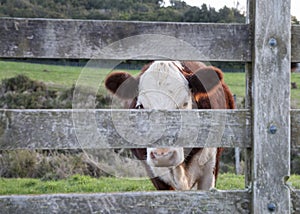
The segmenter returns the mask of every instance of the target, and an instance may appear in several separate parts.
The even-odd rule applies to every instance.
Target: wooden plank
[[[215,147],[219,146],[226,147],[250,147],[250,137],[244,133],[251,128],[246,123],[246,119],[249,118],[249,112],[245,110],[199,110],[185,111],[175,110],[171,111],[149,110],[115,110],[108,109],[104,110],[0,110],[0,150],[15,149],[51,149],[100,148],[118,148],[122,147],[126,148],[147,147],[170,146],[174,145],[188,147]]]
[[[291,47],[292,53],[291,58],[292,62],[300,62],[300,25],[294,25],[292,26],[291,43]]]
[[[249,25],[241,24],[220,24],[186,23],[154,22],[103,21],[84,20],[35,19],[17,18],[0,18],[1,22],[0,27],[1,34],[0,39],[0,57],[9,58],[27,57],[34,58],[83,58],[88,59],[103,56],[99,51],[108,45],[125,38],[143,34],[148,34],[148,39],[151,38],[151,34],[163,35],[173,37],[174,41],[178,39],[189,44],[199,51],[199,56],[201,60],[214,61],[251,61],[251,55],[250,34]],[[300,62],[300,26],[295,24],[292,28],[292,62]],[[132,50],[133,52],[113,54],[105,58],[126,60],[130,54],[137,59],[147,59],[152,58],[145,55],[145,51],[140,55],[134,52],[139,50]],[[150,53],[153,56],[161,56],[161,51],[166,55],[174,55],[174,47],[169,47],[163,51],[161,47],[157,48]],[[187,53],[177,56],[178,59],[187,59]],[[144,39],[139,40],[145,43],[142,47],[147,47]],[[168,45],[168,43],[162,42],[159,45]],[[153,42],[157,45],[154,40],[148,42]]]
[[[252,87],[253,83],[252,76],[253,78],[252,70],[253,72],[252,62],[249,62],[245,64],[245,84],[246,88],[245,95],[245,109],[251,109],[252,107]],[[244,162],[245,186],[250,188],[251,184],[252,170],[252,157],[253,159],[252,150],[253,152],[252,147],[250,148],[246,148],[244,151],[245,164]],[[247,0],[247,4],[246,23],[250,25],[249,26],[251,38],[253,38],[254,28],[254,1],[252,0]],[[246,122],[251,124],[251,119],[250,119]],[[253,113],[251,110],[251,114]],[[250,130],[247,131],[251,132]],[[251,117],[252,119],[252,114]]]
[[[300,110],[291,110],[291,143],[292,149],[296,149],[300,148],[300,131],[299,133],[300,127]]]
[[[244,24],[219,24],[187,23],[120,21],[80,20],[39,19],[17,18],[0,18],[0,57],[6,57],[53,58],[84,58],[89,59],[94,58],[117,59],[152,59],[163,58],[187,60],[198,59],[209,61],[246,61],[251,59],[249,48],[248,26]],[[103,48],[109,45],[109,48]]]
[[[191,192],[170,192],[166,191],[162,192],[109,193],[111,194],[102,193],[94,194],[64,194],[42,195],[30,196],[26,195],[14,196],[0,196],[0,201],[1,213],[8,213],[12,214],[17,213],[99,213],[184,213],[205,213],[209,214],[222,213],[249,213],[250,201],[250,194],[246,191],[241,190],[237,191]]]
[[[246,77],[246,84],[245,103],[245,109],[251,109],[252,105],[252,84],[253,86],[252,77],[252,63],[246,63],[245,67]],[[252,154],[253,150],[252,146],[251,148],[245,148],[244,150],[245,164],[244,162],[245,180],[245,186],[247,187],[251,185],[252,167],[252,161],[253,156]],[[250,117],[247,121],[246,120],[247,124],[251,124],[252,113]],[[251,134],[252,129],[247,129],[248,133],[251,137],[252,132]]]
[[[253,158],[252,187],[253,196],[252,207],[252,213],[266,213],[270,212],[283,213],[290,213],[290,192],[284,181],[290,175],[290,102],[290,37],[291,33],[290,20],[290,0],[254,0],[255,11],[254,18],[255,29],[254,33],[253,86]]]
[[[295,214],[300,213],[300,190],[292,190],[291,192],[292,212],[293,213]]]

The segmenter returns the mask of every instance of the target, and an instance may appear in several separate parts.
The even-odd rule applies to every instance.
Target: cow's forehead
[[[184,102],[190,99],[190,93],[189,89],[188,82],[184,76],[181,72],[183,68],[180,62],[174,61],[156,61],[141,75],[139,85],[139,92],[138,99],[145,107],[154,108],[177,108]]]
[[[154,61],[149,67],[143,74],[140,79],[140,88],[152,87],[156,88],[160,88],[167,87],[173,80],[175,84],[184,84],[184,85],[188,84],[187,80],[186,79],[182,73],[183,67],[180,62],[176,61]],[[154,80],[149,85],[150,81]]]

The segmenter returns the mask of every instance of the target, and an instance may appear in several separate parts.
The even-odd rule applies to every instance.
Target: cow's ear
[[[133,98],[137,96],[138,82],[139,81],[128,73],[124,72],[115,72],[113,73],[112,73],[106,78],[105,83],[105,87],[114,94],[115,94],[119,97],[125,99],[129,99]]]
[[[194,73],[186,77],[189,83],[189,85],[193,93],[206,93],[210,91],[219,84],[223,81],[223,74],[221,70],[215,67],[211,66],[203,68],[202,68],[197,71]]]

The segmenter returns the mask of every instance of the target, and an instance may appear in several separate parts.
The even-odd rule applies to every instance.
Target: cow
[[[206,66],[204,63],[195,61],[153,61],[143,67],[140,73],[135,77],[128,73],[120,71],[109,74],[105,81],[106,88],[115,95],[122,99],[131,101],[129,108],[134,109],[235,109],[234,100],[229,88],[224,81],[223,74],[221,70],[213,66]],[[193,189],[204,190],[208,190],[215,187],[219,166],[219,161],[223,148],[194,148],[190,149],[188,154],[185,154],[186,149],[178,147],[179,148],[142,148],[132,149],[133,154],[140,160],[144,161],[147,172],[153,184],[157,190],[189,190]]]

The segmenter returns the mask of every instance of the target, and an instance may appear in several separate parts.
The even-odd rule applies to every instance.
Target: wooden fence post
[[[245,109],[251,109],[252,105],[252,87],[253,83],[252,78],[253,77],[252,73],[253,69],[252,64],[252,60],[251,62],[247,62],[245,65],[245,87],[246,85],[245,94]],[[251,185],[252,167],[252,153],[253,149],[252,147],[250,148],[246,148],[244,152],[245,158],[245,186],[248,187]],[[254,20],[253,22],[254,16],[254,0],[247,0],[247,7],[246,22],[249,26],[249,38],[253,38],[254,30]],[[249,133],[248,134],[252,136],[252,130],[248,130],[245,131]],[[251,124],[251,119],[246,121],[247,124]],[[254,41],[250,40],[251,46],[253,46],[252,42]],[[254,112],[251,112],[251,118],[253,117],[252,114]],[[252,50],[250,51],[253,51],[253,47]]]
[[[290,0],[254,0],[254,39],[253,66],[253,110],[253,117],[252,121],[253,129],[253,160],[252,183],[253,198],[252,205],[252,213],[290,213],[290,193],[289,188],[285,185],[285,181],[290,172],[290,71],[290,38],[291,34],[290,7]]]

